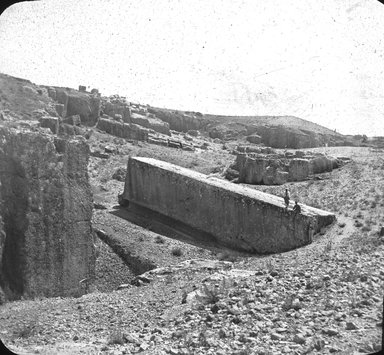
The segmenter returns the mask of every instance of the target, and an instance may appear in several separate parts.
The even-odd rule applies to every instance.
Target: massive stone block
[[[147,141],[148,139],[148,129],[142,127],[138,125],[132,123],[130,124],[122,123],[103,118],[100,118],[97,125],[97,128],[105,132],[118,137],[123,138],[136,140]]]
[[[207,123],[204,119],[199,116],[195,114],[189,115],[180,113],[176,111],[172,112],[168,110],[150,107],[147,111],[151,113],[163,121],[168,123],[171,130],[181,131],[182,132],[186,132],[190,130],[199,130],[203,128]]]
[[[310,162],[306,159],[295,158],[289,161],[289,180],[292,181],[302,181],[308,178],[312,171]]]
[[[150,118],[136,113],[132,113],[131,116],[131,122],[153,130],[160,133],[165,134],[170,136],[171,135],[169,125],[167,122],[163,122],[162,120],[154,118]]]
[[[97,122],[100,115],[100,110],[101,102],[100,97],[82,92],[78,92],[74,90],[68,90],[61,88],[56,88],[56,98],[59,103],[64,105],[63,113],[63,117],[66,117],[74,115],[80,115],[82,124],[89,126],[94,126]]]
[[[92,227],[91,226],[92,208],[92,194],[88,178],[87,165],[89,154],[89,148],[84,138],[64,139],[37,131],[30,131],[25,129],[0,127],[0,221],[0,285],[7,299],[32,298],[40,296],[77,296],[87,291],[79,281],[86,279],[91,280],[94,274],[95,262]]]
[[[310,161],[311,169],[314,174],[317,174],[327,172],[331,172],[333,169],[333,160],[325,156],[319,156],[314,158]]]
[[[310,243],[314,232],[335,220],[335,216],[328,212],[302,205],[302,214],[295,214],[291,209],[286,212],[282,198],[264,193],[253,189],[208,176],[161,161],[149,158],[129,158],[123,199],[145,207],[181,222],[193,228],[210,234],[220,243],[234,248],[251,252],[264,253],[283,252]]]

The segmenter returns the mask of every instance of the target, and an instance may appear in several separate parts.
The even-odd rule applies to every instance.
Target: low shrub
[[[155,243],[160,244],[164,244],[165,242],[164,238],[162,238],[162,237],[158,235],[157,237],[156,235],[155,242]]]
[[[181,256],[183,253],[181,248],[179,247],[173,247],[171,251],[172,255],[177,256]]]

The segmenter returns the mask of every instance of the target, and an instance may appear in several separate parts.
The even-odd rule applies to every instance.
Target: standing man
[[[290,198],[290,194],[287,188],[285,190],[284,200],[286,207],[286,209],[288,209]]]

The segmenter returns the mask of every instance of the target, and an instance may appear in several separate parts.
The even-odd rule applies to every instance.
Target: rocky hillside
[[[384,277],[384,150],[367,147],[328,147],[305,149],[305,157],[322,155],[348,158],[350,163],[316,174],[305,174],[303,181],[288,181],[279,186],[247,185],[281,197],[286,186],[291,192],[291,197],[304,204],[334,212],[338,221],[315,235],[312,244],[289,252],[262,256],[236,252],[201,239],[179,234],[171,228],[164,228],[147,219],[131,215],[119,207],[117,197],[123,190],[128,156],[153,157],[222,179],[236,158],[233,153],[239,145],[291,160],[302,155],[301,151],[265,147],[261,142],[262,136],[235,120],[223,123],[231,132],[220,138],[213,137],[219,123],[205,124],[208,119],[197,112],[177,112],[177,117],[185,115],[202,121],[202,126],[175,127],[174,116],[161,119],[161,113],[116,97],[100,99],[100,124],[88,126],[80,112],[65,114],[65,106],[49,95],[48,88],[36,86],[30,82],[1,75],[0,120],[7,128],[2,135],[0,155],[0,260],[3,271],[1,285],[20,284],[20,280],[32,280],[25,289],[35,292],[34,285],[41,285],[52,292],[46,296],[57,296],[56,290],[61,287],[80,291],[50,298],[36,292],[30,300],[20,299],[0,305],[0,337],[7,347],[18,353],[63,354],[99,353],[108,354],[276,354],[368,354],[382,349]],[[87,263],[78,254],[91,249],[90,258],[95,257],[93,278],[78,280]],[[88,243],[91,232],[84,231],[91,225],[97,232],[91,247]],[[74,90],[77,98],[99,94]],[[156,130],[158,119],[167,124],[163,133]],[[38,268],[29,268],[31,259],[41,261]],[[152,128],[132,122],[132,117],[138,121],[152,123]],[[76,223],[82,225],[84,234],[75,234]],[[90,189],[93,194],[92,220],[88,217],[92,207]],[[75,279],[54,276],[76,274]],[[82,153],[90,147],[89,161]],[[9,260],[20,260],[16,269]],[[317,135],[333,134],[319,129]],[[84,178],[88,173],[89,185]]]

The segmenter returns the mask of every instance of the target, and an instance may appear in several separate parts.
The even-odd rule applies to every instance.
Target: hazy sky
[[[252,0],[246,1],[188,0],[145,0],[67,1],[52,0],[14,4],[0,16],[0,72],[28,79],[37,84],[64,86],[77,88],[79,84],[98,88],[103,95],[120,94],[132,101],[164,107],[199,111],[205,113],[249,115],[295,115],[347,134],[384,135],[384,20],[384,6],[375,0]]]

